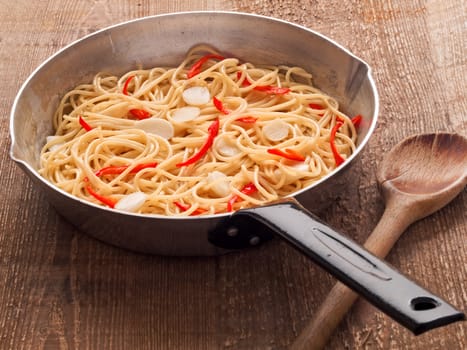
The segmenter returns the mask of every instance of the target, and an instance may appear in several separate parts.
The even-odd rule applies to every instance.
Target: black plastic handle
[[[232,214],[231,218],[215,231],[210,238],[214,244],[222,245],[226,248],[239,248],[246,245],[252,245],[269,237],[270,233],[259,227],[264,226],[287,241],[364,298],[396,321],[416,334],[420,334],[431,329],[465,319],[465,315],[443,300],[419,286],[373,255],[356,243],[333,230],[297,203],[290,201],[260,207],[244,209]],[[252,226],[252,222],[260,223],[260,226]]]

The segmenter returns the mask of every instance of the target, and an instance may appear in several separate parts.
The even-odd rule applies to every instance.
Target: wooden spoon
[[[445,206],[464,189],[467,183],[467,139],[461,135],[449,133],[432,133],[412,136],[397,144],[384,158],[377,173],[377,178],[386,206],[385,210],[379,222],[363,246],[375,255],[381,258],[385,257],[401,235],[410,224],[431,214]],[[335,329],[356,300],[358,295],[339,281],[332,289],[314,317],[291,346],[291,350],[316,349],[322,349],[326,344]]]

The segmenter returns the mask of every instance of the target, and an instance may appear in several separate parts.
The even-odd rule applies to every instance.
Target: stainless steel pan
[[[411,282],[354,243],[338,234],[315,218],[305,209],[318,209],[345,188],[348,170],[367,143],[375,127],[378,111],[378,96],[368,65],[339,45],[314,31],[285,21],[249,14],[226,12],[189,12],[148,17],[120,24],[94,33],[64,48],[41,65],[26,81],[19,92],[11,111],[10,130],[12,141],[11,156],[41,189],[58,212],[83,231],[105,242],[136,251],[168,255],[211,255],[258,244],[276,235],[281,236],[402,324],[417,333],[461,319],[463,315],[445,302]],[[54,187],[37,173],[40,150],[47,136],[52,134],[52,115],[63,93],[80,83],[90,81],[97,72],[102,70],[120,74],[138,66],[173,65],[181,60],[190,48],[199,43],[211,44],[226,54],[256,63],[298,65],[312,72],[315,84],[339,101],[343,110],[351,115],[361,114],[364,118],[359,131],[359,143],[356,151],[342,167],[316,183],[292,195],[301,205],[293,201],[239,211],[233,214],[221,214],[199,217],[174,218],[157,215],[142,215],[119,212],[80,200]]]

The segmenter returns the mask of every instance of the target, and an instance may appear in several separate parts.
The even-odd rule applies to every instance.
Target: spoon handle
[[[353,241],[344,237],[322,222],[296,203],[290,202],[285,202],[261,207],[245,209],[236,212],[232,217],[241,217],[253,219],[270,228],[277,234],[302,252],[341,281],[356,291],[374,305],[415,334],[420,334],[433,328],[445,325],[463,319],[464,315],[449,304],[402,275]]]

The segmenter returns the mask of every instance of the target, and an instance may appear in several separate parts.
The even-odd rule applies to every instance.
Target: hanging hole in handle
[[[440,305],[440,303],[434,299],[429,297],[418,297],[411,300],[411,308],[417,311],[422,311],[434,309]]]

